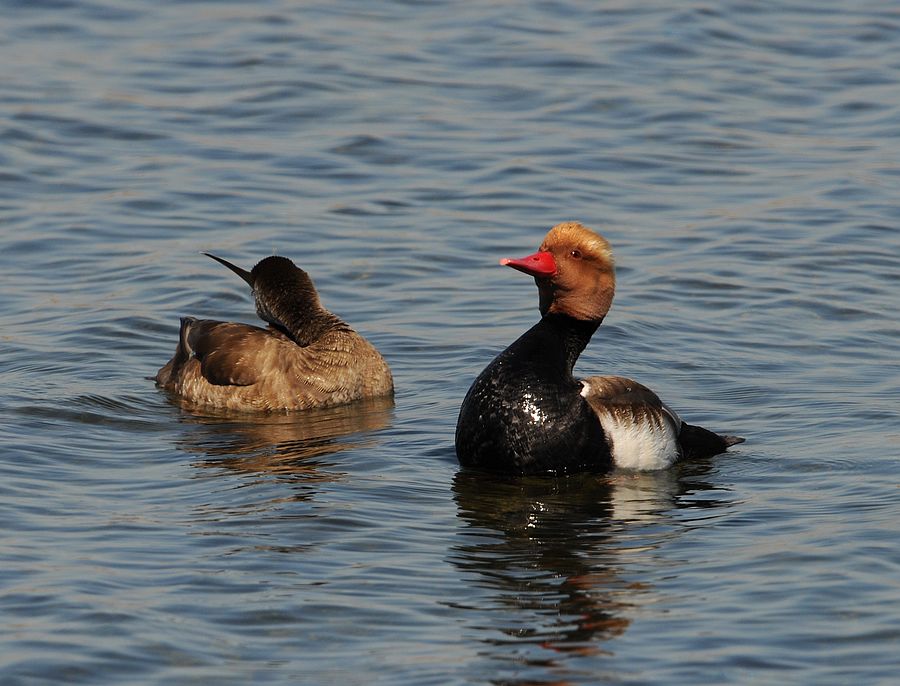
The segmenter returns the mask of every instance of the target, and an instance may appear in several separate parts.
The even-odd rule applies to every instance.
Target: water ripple
[[[11,633],[0,655],[3,683],[341,683],[345,684],[843,682],[891,683],[897,671],[896,546],[900,327],[896,317],[900,106],[896,49],[900,25],[894,9],[873,2],[655,6],[581,3],[390,3],[133,3],[8,0],[2,18],[0,101],[7,115],[0,127],[0,256],[5,292],[0,302],[2,595],[0,614]],[[650,385],[689,420],[749,438],[738,450],[661,474],[561,480],[495,480],[457,471],[452,439],[458,406],[475,373],[538,318],[533,281],[497,266],[498,257],[532,252],[550,224],[571,218],[586,221],[611,239],[619,266],[616,304],[577,367],[581,373],[624,373]],[[294,416],[221,416],[172,401],[148,380],[174,350],[180,315],[255,321],[247,287],[199,254],[217,251],[248,267],[267,254],[285,254],[310,271],[326,304],[376,343],[393,366],[396,400]]]

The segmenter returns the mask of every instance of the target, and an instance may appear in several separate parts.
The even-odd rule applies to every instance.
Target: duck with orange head
[[[615,376],[592,376],[578,380],[573,374],[573,366],[610,309],[615,291],[615,266],[608,240],[578,222],[565,222],[552,228],[536,253],[520,259],[503,259],[500,263],[532,276],[538,288],[541,320],[496,357],[475,380],[462,403],[456,430],[456,452],[462,466],[512,474],[562,474],[583,471],[605,471],[615,467],[637,470],[665,469],[679,459],[715,455],[744,439],[720,434],[686,423],[649,388],[631,379]]]

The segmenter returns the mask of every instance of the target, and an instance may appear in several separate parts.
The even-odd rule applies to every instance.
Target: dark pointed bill
[[[203,254],[220,263],[238,275],[247,283],[252,287],[254,286],[254,281],[251,273],[223,259],[209,253],[204,252]]]
[[[557,272],[557,267],[554,259],[551,253],[540,251],[526,257],[518,259],[504,258],[500,260],[500,264],[504,266],[508,266],[535,277],[540,277],[544,278],[553,276]]]

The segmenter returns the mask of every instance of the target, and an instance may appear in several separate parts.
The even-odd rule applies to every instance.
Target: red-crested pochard
[[[158,372],[155,379],[158,386],[197,405],[244,411],[300,410],[342,404],[361,399],[388,396],[393,393],[392,375],[386,361],[374,347],[339,318],[323,307],[309,275],[287,258],[276,256],[264,258],[249,272],[213,255],[205,254],[232,270],[251,286],[258,316],[270,325],[265,329],[247,324],[182,318],[179,341],[174,356]]]
[[[630,379],[613,376],[593,376],[578,380],[572,375],[575,362],[610,309],[615,289],[615,271],[611,249],[606,239],[579,223],[568,221],[552,228],[536,253],[521,259],[503,259],[501,263],[533,276],[538,288],[541,320],[494,359],[476,379],[462,403],[456,431],[456,453],[463,466],[513,474],[563,473],[618,468],[637,470],[662,470],[682,458],[714,455],[745,439],[722,435],[686,423],[650,389]]]

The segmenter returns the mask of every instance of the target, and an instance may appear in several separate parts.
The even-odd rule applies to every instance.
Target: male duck
[[[502,259],[501,263],[533,276],[538,287],[541,320],[493,360],[477,378],[462,403],[456,431],[456,452],[462,466],[514,474],[561,473],[608,470],[613,467],[637,470],[664,469],[683,457],[712,456],[745,439],[717,434],[686,423],[650,389],[630,379],[613,376],[593,376],[580,380],[573,377],[574,364],[611,307],[615,285],[614,262],[609,244],[602,236],[574,221],[552,227],[537,252],[523,259]]]

